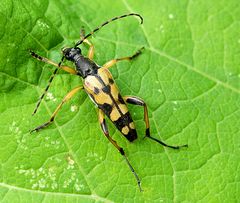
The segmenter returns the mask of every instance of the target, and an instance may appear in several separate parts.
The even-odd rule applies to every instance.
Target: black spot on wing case
[[[129,112],[127,112],[127,113],[121,116],[118,120],[112,122],[114,123],[114,124],[123,135],[131,142],[136,139],[137,139],[137,133],[135,129],[131,129],[129,126],[130,123],[133,122],[133,121]],[[128,126],[129,130],[130,131],[126,134],[125,135],[122,131],[122,129],[127,126]]]

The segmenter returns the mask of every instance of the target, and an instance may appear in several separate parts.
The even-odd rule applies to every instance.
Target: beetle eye
[[[88,74],[92,71],[89,69],[88,69],[86,70],[86,74]]]

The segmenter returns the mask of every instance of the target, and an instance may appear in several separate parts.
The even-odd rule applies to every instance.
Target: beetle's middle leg
[[[140,49],[135,53],[131,56],[119,58],[111,60],[106,63],[101,67],[105,68],[109,68],[116,64],[118,62],[123,60],[127,60],[129,61],[135,58],[141,54],[144,48],[143,46],[141,49]]]
[[[143,46],[142,48],[136,51],[136,53],[131,56],[128,56],[120,58],[114,59],[110,61],[109,61],[102,66],[104,68],[109,68],[116,64],[117,62],[125,60],[130,61],[135,58],[141,54],[144,48]]]
[[[117,142],[110,137],[106,122],[104,117],[104,113],[100,108],[99,110],[99,120],[102,130],[104,133],[104,134],[107,138],[117,149],[124,158],[126,160],[127,164],[134,175],[138,184],[140,191],[142,191],[141,184],[140,180],[134,169],[130,163],[128,159],[125,154],[124,150],[117,144]]]
[[[89,44],[88,58],[92,60],[94,56],[94,47],[92,43],[87,39],[86,38],[83,42],[87,44],[88,46]],[[85,31],[83,27],[82,27],[80,31],[80,35],[81,39],[84,39],[85,35]]]
[[[45,123],[37,127],[30,131],[30,133],[34,132],[35,131],[39,131],[41,129],[46,127],[54,121],[55,117],[63,105],[65,103],[70,100],[73,96],[74,95],[80,90],[84,88],[82,86],[78,86],[80,87],[77,87],[73,89],[66,95],[62,101],[55,110],[48,121]]]
[[[149,138],[153,140],[166,147],[172,148],[174,149],[178,149],[184,147],[188,147],[187,143],[186,145],[178,146],[172,146],[165,143],[160,140],[159,140],[155,138],[150,135],[150,127],[149,122],[148,111],[146,103],[141,99],[137,97],[133,96],[126,96],[122,98],[127,102],[127,103],[136,105],[143,106],[144,108],[144,119],[146,126],[145,137]]]

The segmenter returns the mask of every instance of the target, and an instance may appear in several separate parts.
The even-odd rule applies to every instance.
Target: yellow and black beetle
[[[131,96],[122,97],[115,83],[111,74],[108,69],[119,61],[126,60],[131,60],[140,54],[143,48],[139,50],[134,54],[132,56],[114,59],[106,63],[102,66],[97,65],[93,60],[94,52],[94,46],[86,39],[90,36],[104,26],[113,21],[130,16],[136,16],[140,18],[142,25],[143,19],[139,14],[132,13],[113,18],[105,22],[95,29],[85,37],[84,30],[81,34],[81,40],[76,43],[74,47],[69,48],[65,48],[62,50],[63,56],[61,62],[58,64],[31,51],[30,52],[33,57],[39,60],[57,67],[54,72],[49,81],[49,83],[39,100],[33,113],[35,114],[44,96],[48,90],[53,79],[59,69],[61,69],[69,73],[83,77],[83,86],[78,86],[69,92],[58,106],[52,115],[49,121],[35,128],[31,132],[37,131],[49,125],[54,119],[56,115],[64,103],[68,101],[75,94],[80,90],[84,90],[99,109],[99,121],[103,132],[108,139],[118,150],[125,159],[129,167],[137,180],[140,191],[142,191],[139,177],[138,176],[127,158],[123,149],[110,137],[104,116],[107,115],[121,133],[131,142],[138,138],[134,123],[128,110],[126,103],[143,106],[144,108],[144,119],[146,126],[145,136],[167,147],[178,149],[181,147],[187,147],[187,145],[177,146],[170,146],[150,135],[148,113],[147,106],[143,100],[137,97]],[[79,47],[83,42],[90,46],[87,57],[83,56]],[[64,59],[74,62],[76,68],[75,69],[62,65]]]

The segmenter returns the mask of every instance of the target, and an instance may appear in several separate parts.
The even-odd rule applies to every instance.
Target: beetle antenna
[[[111,22],[112,22],[116,20],[130,16],[136,16],[140,18],[141,22],[141,24],[143,23],[143,19],[141,15],[134,13],[129,13],[131,14],[126,14],[121,16],[115,17],[105,22],[96,28],[91,32],[88,34],[83,38],[76,43],[75,46],[76,47],[81,44],[82,44],[84,40],[88,38],[88,37],[92,35],[100,29]]]
[[[65,59],[65,56],[62,56],[61,60],[58,64],[59,69],[61,65],[62,64],[64,59]]]

